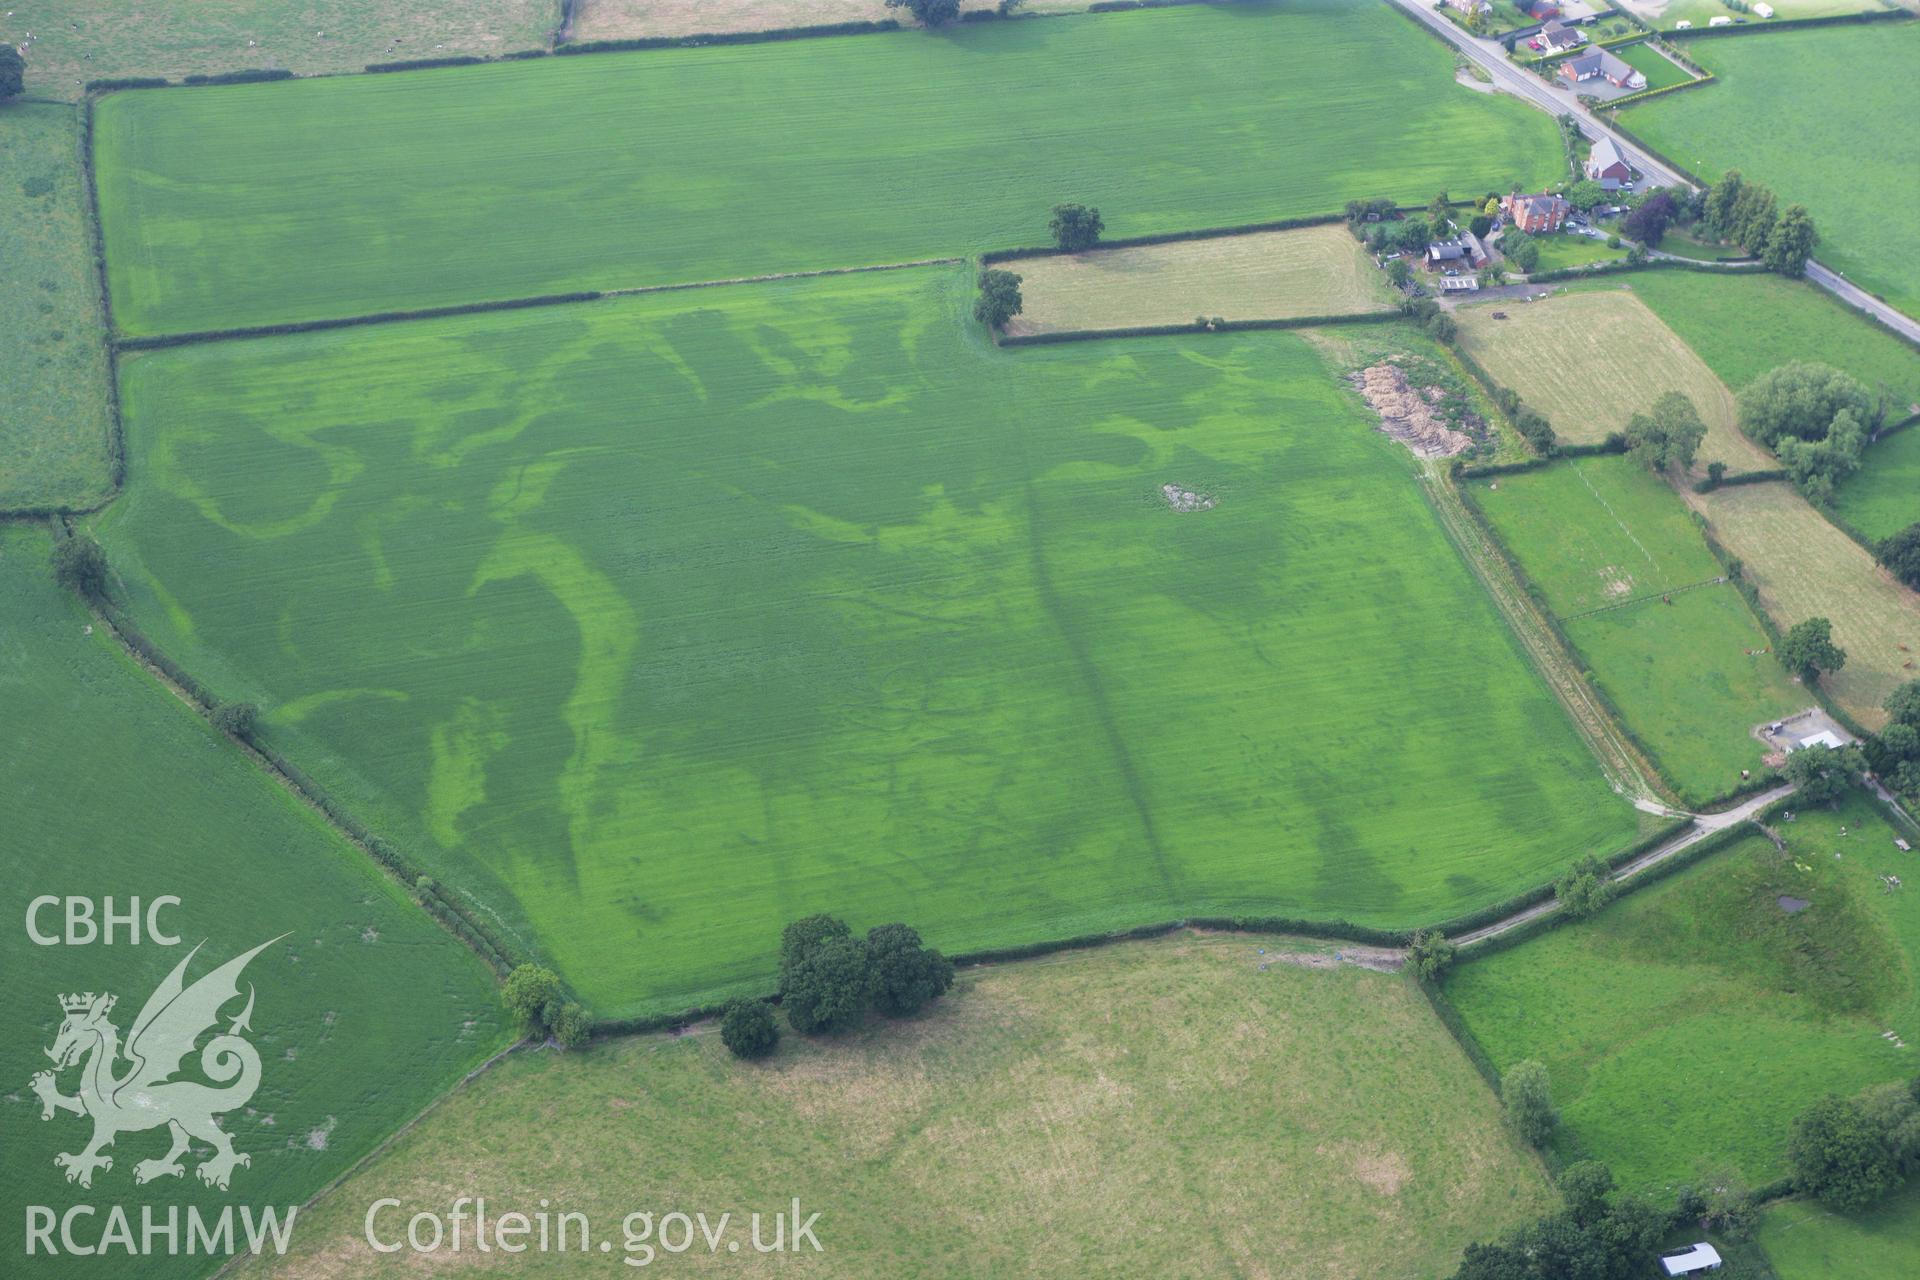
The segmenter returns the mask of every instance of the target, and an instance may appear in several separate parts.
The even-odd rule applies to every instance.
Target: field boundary
[[[1063,330],[1015,336],[996,335],[996,345],[1009,348],[1119,338],[1257,331],[1389,322],[1402,318],[1402,312],[1396,310],[1269,319],[1209,322],[1191,322],[1163,325],[1133,326],[1098,329]]]
[[[1728,578],[1723,574],[1716,577],[1604,605],[1560,618],[1563,624],[1645,603],[1657,597],[1663,598],[1708,587],[1728,583]]]

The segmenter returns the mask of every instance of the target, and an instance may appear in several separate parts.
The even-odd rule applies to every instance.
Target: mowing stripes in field
[[[659,1010],[769,983],[779,927],[822,908],[867,924],[910,918],[951,951],[1007,945],[1201,912],[1280,913],[1401,925],[1443,918],[1541,881],[1576,852],[1618,847],[1634,828],[1423,504],[1410,464],[1301,338],[1279,332],[997,351],[962,328],[969,272],[921,268],[139,353],[123,362],[134,480],[102,529],[144,625],[214,688],[263,703],[273,738],[344,801],[536,941],[604,1013]],[[1212,510],[1175,513],[1164,484],[1214,496]]]
[[[426,72],[109,96],[97,109],[100,191],[117,323],[130,334],[195,331],[557,293],[913,260],[1045,242],[1048,207],[1065,199],[1099,204],[1113,236],[1236,224],[1332,211],[1358,195],[1426,202],[1437,190],[1480,191],[1546,179],[1561,158],[1551,121],[1520,103],[1455,86],[1449,52],[1384,7],[1311,0],[1282,6],[1212,6],[966,26],[947,30],[528,61]]]

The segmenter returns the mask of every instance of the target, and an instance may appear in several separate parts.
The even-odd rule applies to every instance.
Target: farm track
[[[1674,811],[1655,773],[1596,697],[1573,660],[1489,537],[1467,511],[1441,461],[1427,460],[1422,465],[1421,482],[1441,523],[1495,603],[1535,667],[1569,715],[1613,787],[1643,811],[1664,814]]]

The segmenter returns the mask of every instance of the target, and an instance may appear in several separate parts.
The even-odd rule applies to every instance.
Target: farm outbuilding
[[[1690,1276],[1718,1270],[1723,1266],[1721,1257],[1711,1243],[1701,1242],[1690,1246],[1686,1249],[1663,1255],[1660,1260],[1665,1275],[1669,1277]]]

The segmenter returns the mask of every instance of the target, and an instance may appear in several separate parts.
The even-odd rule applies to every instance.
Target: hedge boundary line
[[[1156,233],[1102,240],[1088,250],[1072,251],[1052,245],[987,251],[978,255],[977,261],[984,267],[1016,259],[1069,256],[1079,253],[1096,253],[1106,250],[1297,229],[1313,226],[1345,223],[1345,213],[1308,215],[1251,223]]]
[[[1688,29],[1661,29],[1658,34],[1664,39],[1683,40],[1757,34],[1770,31],[1781,31],[1824,26],[1875,22],[1884,20],[1911,19],[1914,15],[1909,11],[1898,9],[1875,9],[1852,14],[1832,15],[1801,18],[1767,19],[1757,23],[1734,23],[1717,27],[1696,27]]]
[[[1713,84],[1719,78],[1712,73],[1703,73],[1697,77],[1676,85],[1670,85],[1642,91],[1611,100],[1605,105],[1611,109],[1616,109],[1640,103],[1651,99]]]
[[[681,36],[658,36],[586,41],[567,41],[556,44],[552,52],[556,56],[568,56],[661,49],[782,42],[790,40],[851,35],[877,34],[902,30],[902,25],[892,18],[874,21],[851,21],[842,23],[806,25],[757,31],[698,33]]]
[[[1013,336],[997,335],[997,345],[1004,347],[1046,345],[1106,339],[1159,336],[1193,333],[1226,333],[1389,322],[1401,319],[1403,314],[1397,310],[1269,319],[1122,327],[1109,329],[1069,330]]]
[[[1650,258],[1636,264],[1625,259],[1580,266],[1557,268],[1531,274],[1526,277],[1528,283],[1548,283],[1624,274],[1653,270],[1674,270],[1723,275],[1770,274],[1765,265],[1755,260],[1716,264],[1675,257]]]
[[[1723,488],[1790,480],[1790,473],[1783,468],[1757,469],[1723,476],[1717,482],[1708,477],[1695,482],[1691,487],[1694,493],[1705,494]]]

